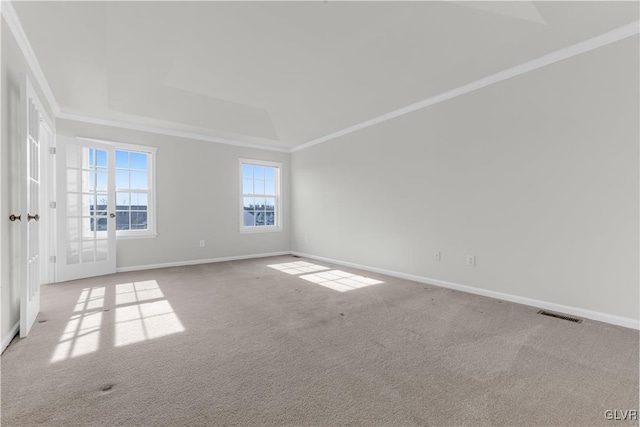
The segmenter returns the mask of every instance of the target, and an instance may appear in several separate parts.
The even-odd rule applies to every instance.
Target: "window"
[[[281,231],[281,217],[280,184],[281,164],[277,163],[253,160],[240,159],[240,185],[241,189],[240,230],[242,232]]]
[[[117,237],[130,237],[155,236],[155,230],[153,194],[153,175],[154,153],[131,149],[115,148],[115,180],[116,232]]]

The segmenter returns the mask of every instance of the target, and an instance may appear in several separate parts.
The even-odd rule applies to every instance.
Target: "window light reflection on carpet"
[[[319,285],[341,292],[344,292],[383,283],[382,281],[338,270],[332,270],[299,276],[300,278]]]
[[[290,275],[296,275],[300,278],[307,281],[341,292],[362,288],[382,283],[382,281],[350,273],[340,270],[332,270],[328,267],[304,261],[297,261],[284,263],[268,265],[269,267]]]
[[[51,363],[57,362],[96,352],[104,343],[119,347],[186,331],[184,327],[160,288],[156,280],[125,283],[113,286],[84,288],[81,292],[68,321],[50,360]],[[105,300],[116,302],[113,311],[105,309]],[[114,333],[101,336],[105,327],[112,327]],[[115,322],[106,321],[110,315]]]
[[[326,267],[319,265],[303,261],[298,261],[294,262],[284,263],[278,264],[268,265],[268,267],[272,268],[291,275],[295,275],[325,270],[329,270],[329,267]]]

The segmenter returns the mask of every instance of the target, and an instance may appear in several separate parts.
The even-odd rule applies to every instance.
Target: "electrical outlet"
[[[434,257],[435,261],[441,261],[441,253],[442,252],[438,251],[436,253],[435,251]]]
[[[205,240],[200,240],[200,241],[199,243],[200,247],[205,247]]]
[[[475,266],[476,262],[475,256],[473,255],[467,255],[466,260],[466,265],[469,266]]]

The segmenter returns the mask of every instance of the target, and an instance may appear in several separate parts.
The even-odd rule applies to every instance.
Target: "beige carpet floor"
[[[580,324],[538,315],[534,308],[284,255],[279,257],[117,274],[42,287],[42,312],[28,339],[15,339],[1,358],[1,420],[3,426],[64,425],[243,425],[638,425],[637,421],[607,421],[604,411],[638,409],[638,331],[587,320]]]

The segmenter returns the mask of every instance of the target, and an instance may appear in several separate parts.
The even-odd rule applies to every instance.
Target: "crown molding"
[[[1,14],[9,28],[22,52],[31,70],[51,109],[56,117],[60,114],[60,109],[58,104],[41,68],[38,60],[30,44],[11,1],[5,0],[1,0],[2,4]]]
[[[458,87],[368,120],[329,134],[292,148],[291,152],[299,151],[381,123],[392,119],[451,99],[503,81],[592,50],[621,40],[640,33],[640,21],[636,21],[629,24],[543,56]]]
[[[263,145],[202,134],[170,129],[147,125],[142,125],[116,120],[98,118],[74,114],[64,112],[60,112],[57,116],[58,119],[112,127],[155,134],[216,143],[241,147],[281,152],[290,152],[290,149],[271,145]]]

